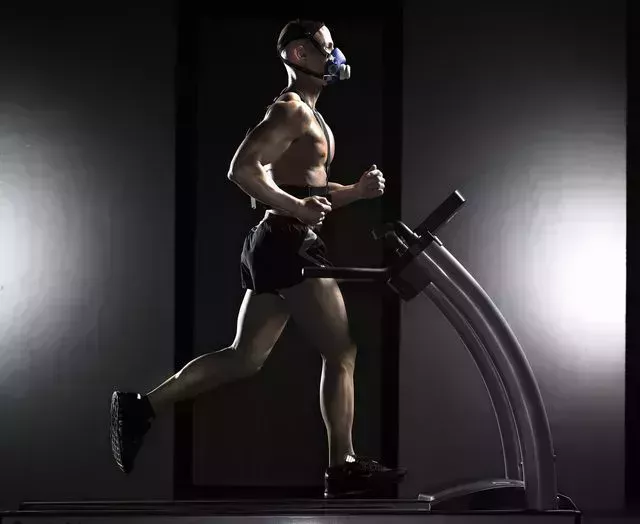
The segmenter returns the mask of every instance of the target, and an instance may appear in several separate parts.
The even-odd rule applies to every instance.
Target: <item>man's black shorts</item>
[[[279,290],[299,284],[303,281],[302,268],[310,266],[332,266],[327,257],[326,245],[318,235],[317,230],[302,223],[296,218],[268,213],[260,223],[251,229],[244,242],[241,257],[241,281],[243,289],[253,290],[257,293],[278,293]]]

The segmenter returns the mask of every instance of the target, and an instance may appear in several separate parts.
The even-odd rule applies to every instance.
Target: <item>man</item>
[[[356,349],[350,335],[344,300],[334,279],[303,279],[302,267],[313,265],[328,265],[325,246],[318,233],[325,217],[334,209],[358,200],[377,197],[384,193],[384,177],[374,164],[354,185],[344,186],[329,181],[329,166],[335,151],[334,136],[315,107],[324,86],[349,78],[350,69],[343,54],[335,48],[330,31],[323,23],[297,20],[287,24],[280,33],[277,48],[288,74],[289,84],[269,108],[263,120],[247,134],[231,161],[228,177],[252,198],[266,205],[268,209],[263,219],[247,234],[241,257],[241,275],[245,296],[239,312],[236,338],[229,347],[200,356],[146,395],[113,392],[111,411],[111,434],[113,454],[119,467],[126,473],[132,470],[135,457],[155,415],[175,403],[234,380],[250,376],[261,368],[290,318],[299,326],[323,357],[321,384],[321,410],[327,432],[329,459],[325,477],[325,497],[362,495],[400,481],[405,470],[386,468],[376,461],[355,455],[352,441],[352,428],[354,413],[354,372]]]

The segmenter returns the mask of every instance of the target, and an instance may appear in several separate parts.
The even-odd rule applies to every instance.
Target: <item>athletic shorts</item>
[[[241,288],[253,290],[257,293],[273,293],[278,294],[279,290],[297,285],[304,280],[302,273],[303,267],[316,266],[333,266],[327,258],[326,245],[318,234],[318,229],[305,225],[295,218],[268,213],[262,221],[250,230],[244,241],[241,257]]]

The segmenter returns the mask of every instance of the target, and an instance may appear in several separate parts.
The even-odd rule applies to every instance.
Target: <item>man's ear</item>
[[[303,44],[301,43],[300,43],[293,48],[292,52],[293,58],[297,61],[303,61],[305,60],[307,55],[306,50]]]

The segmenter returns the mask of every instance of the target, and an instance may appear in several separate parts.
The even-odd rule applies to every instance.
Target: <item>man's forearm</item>
[[[273,208],[290,213],[294,213],[301,203],[300,200],[281,190],[275,183],[270,175],[262,166],[256,165],[246,166],[229,173],[228,178],[237,185],[249,196],[262,203]]]
[[[331,197],[332,207],[334,209],[348,205],[361,198],[356,184],[349,185],[345,186],[334,182],[329,182],[328,184]]]

